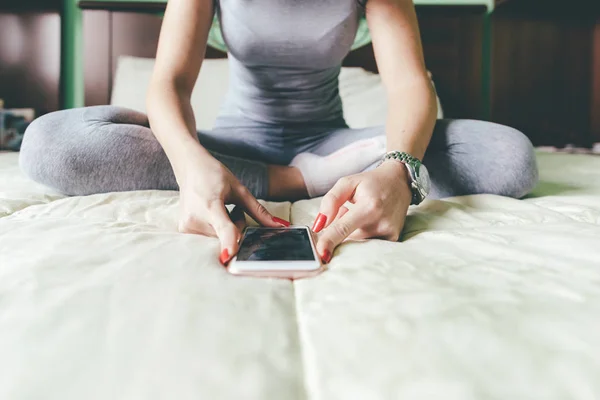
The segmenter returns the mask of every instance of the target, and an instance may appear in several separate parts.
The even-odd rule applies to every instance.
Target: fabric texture
[[[328,271],[313,279],[298,282],[231,277],[218,262],[218,239],[177,233],[178,193],[167,191],[138,191],[67,197],[31,181],[19,170],[17,154],[0,152],[0,399],[91,400],[243,399],[270,400],[503,399],[537,399],[554,400],[600,398],[600,267],[600,156],[538,154],[541,182],[525,201],[485,194],[427,201],[410,209],[401,243],[376,240],[344,243],[335,253]],[[319,199],[294,203],[264,203],[273,214],[299,225],[312,223],[318,211]]]
[[[70,195],[84,195],[109,192],[153,189],[166,190],[177,190],[178,186],[168,159],[150,129],[146,115],[134,111],[110,106],[100,106],[51,113],[33,122],[26,133],[21,152],[21,166],[30,177],[39,182]],[[431,199],[468,194],[488,193],[514,197],[524,196],[536,185],[538,172],[533,148],[529,140],[521,133],[511,128],[491,123],[466,120],[438,120],[431,143],[423,162],[428,167],[432,181]],[[376,138],[384,141],[385,129],[381,127],[349,129],[343,120],[321,123],[274,125],[239,118],[221,117],[212,131],[198,132],[199,141],[243,183],[257,198],[266,199],[268,192],[267,164],[288,165],[298,154],[308,152],[323,157],[361,140]],[[359,173],[365,168],[358,163],[345,172]],[[329,190],[327,186],[320,185],[317,195]],[[336,182],[334,178],[326,183],[331,187]]]

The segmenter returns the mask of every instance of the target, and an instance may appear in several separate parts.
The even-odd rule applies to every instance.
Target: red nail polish
[[[326,264],[327,264],[331,261],[332,255],[330,251],[325,249],[322,255],[322,261]]]
[[[316,218],[314,224],[312,228],[312,230],[316,233],[320,232],[324,227],[327,221],[327,218],[325,214],[319,213]]]
[[[273,217],[272,220],[276,223],[280,224],[286,227],[289,227],[291,225],[290,222],[283,219],[277,217]]]
[[[219,259],[219,260],[221,263],[221,264],[225,265],[229,262],[230,258],[229,252],[228,249],[224,249],[221,253]]]

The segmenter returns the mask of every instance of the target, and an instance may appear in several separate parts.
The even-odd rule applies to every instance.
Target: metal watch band
[[[382,162],[391,159],[406,163],[416,163],[421,164],[421,161],[418,159],[405,152],[395,151],[391,151],[387,153],[384,155]]]
[[[383,159],[379,165],[383,164],[386,160],[392,160],[403,163],[408,164],[421,164],[421,161],[418,159],[405,152],[397,151],[390,151],[384,155]],[[411,182],[410,187],[412,193],[412,197],[411,204],[419,204],[419,195]]]

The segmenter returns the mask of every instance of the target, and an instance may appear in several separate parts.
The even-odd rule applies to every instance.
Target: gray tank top
[[[338,79],[342,61],[352,46],[364,8],[358,0],[217,0],[217,10],[224,40],[229,50],[230,70],[230,88],[221,112],[221,117],[239,117],[267,123],[278,124],[329,121],[343,119],[342,106],[338,88]]]

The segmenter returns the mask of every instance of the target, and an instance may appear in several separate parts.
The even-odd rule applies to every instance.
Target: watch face
[[[419,188],[422,193],[424,198],[430,193],[431,183],[429,173],[425,165],[421,164],[417,172],[417,177],[416,182]]]

